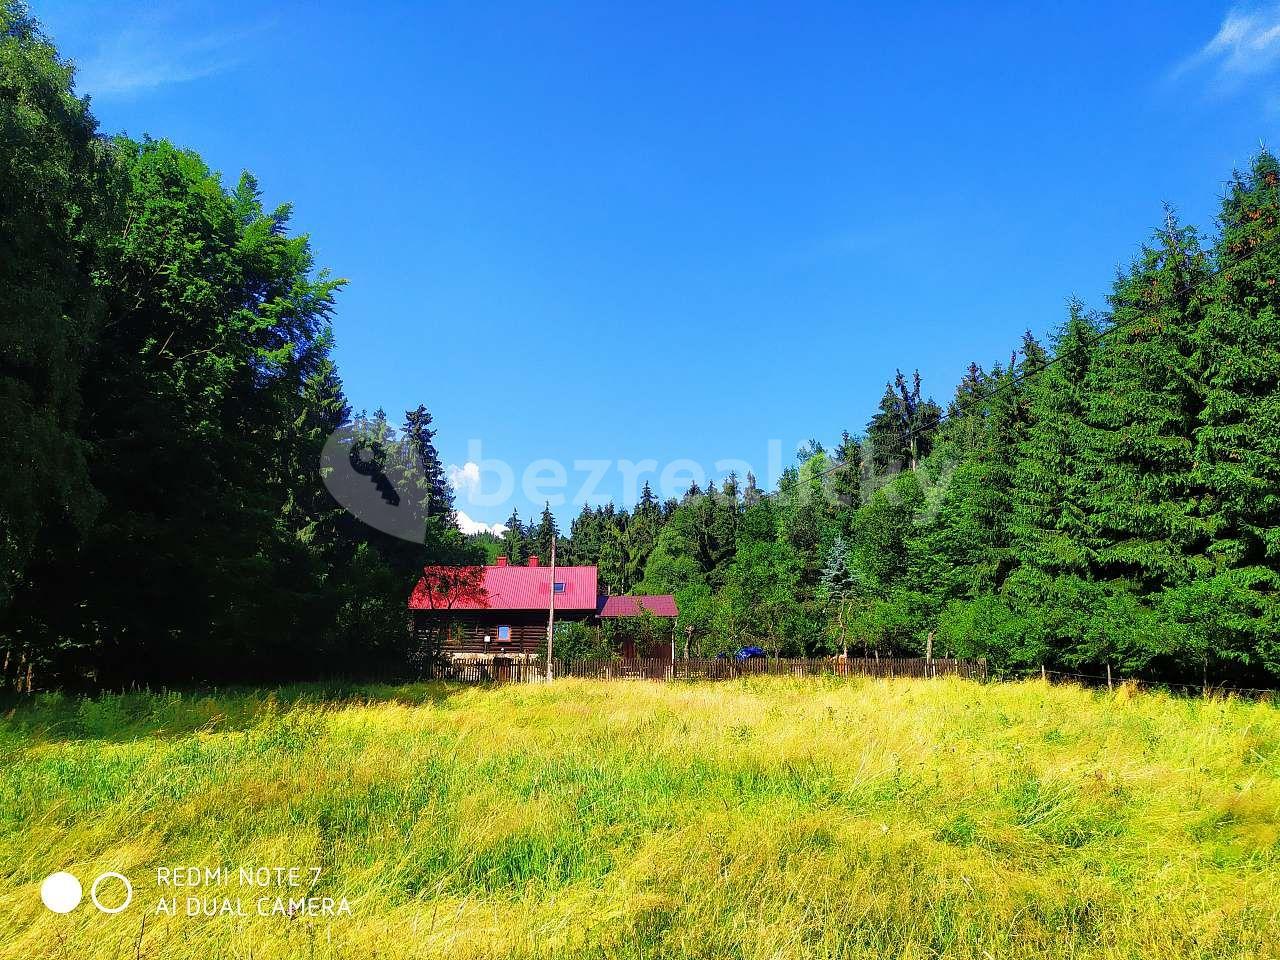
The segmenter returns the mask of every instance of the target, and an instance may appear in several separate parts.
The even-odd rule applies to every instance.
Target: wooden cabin
[[[410,630],[416,643],[425,646],[443,639],[441,653],[446,659],[463,660],[504,657],[516,660],[538,660],[545,655],[549,608],[553,594],[556,622],[577,621],[595,624],[607,619],[641,615],[645,611],[660,617],[675,619],[678,610],[671,595],[608,597],[599,592],[596,566],[556,566],[554,573],[534,555],[525,566],[512,566],[502,557],[493,565],[478,567],[427,567],[409,598]]]

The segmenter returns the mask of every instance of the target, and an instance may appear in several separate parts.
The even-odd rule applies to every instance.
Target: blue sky
[[[253,170],[270,202],[291,201],[323,264],[350,280],[336,314],[337,360],[354,407],[399,414],[422,401],[436,416],[443,458],[459,467],[459,507],[472,522],[500,522],[515,504],[526,518],[558,490],[562,522],[577,512],[590,473],[574,461],[608,463],[590,498],[627,500],[627,475],[677,485],[732,458],[770,474],[770,444],[788,460],[799,442],[862,429],[895,367],[921,369],[927,389],[944,402],[967,363],[1005,360],[1026,327],[1042,335],[1059,323],[1072,294],[1101,307],[1115,271],[1161,221],[1164,202],[1208,232],[1223,182],[1280,124],[1280,4],[1229,7],[1212,3],[984,4],[964,11],[951,4],[434,4],[84,3],[33,0],[32,9],[75,63],[104,130],[163,136],[198,151],[228,178]],[[501,476],[486,472],[477,491],[464,464],[482,457],[510,465],[515,492],[501,498]],[[528,469],[555,477],[561,463],[567,484],[527,488]]]

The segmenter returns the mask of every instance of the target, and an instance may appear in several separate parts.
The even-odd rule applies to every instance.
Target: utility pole
[[[553,649],[553,640],[555,616],[555,577],[556,555],[556,538],[553,533],[550,560],[549,613],[547,632],[547,656],[545,676],[547,681],[551,681],[553,677],[552,661]]]
[[[675,673],[676,651],[676,630],[677,624],[673,618],[670,642],[670,676],[673,680]]]

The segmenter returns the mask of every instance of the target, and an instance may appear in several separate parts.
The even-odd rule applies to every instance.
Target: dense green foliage
[[[289,234],[290,208],[264,209],[255,180],[246,173],[228,190],[196,154],[163,141],[98,138],[86,103],[72,92],[72,73],[20,7],[0,4],[0,401],[7,411],[0,426],[0,655],[7,680],[23,687],[61,681],[122,685],[142,681],[302,675],[404,662],[403,596],[425,559],[473,559],[453,525],[452,502],[425,408],[408,411],[398,436],[381,413],[348,426],[363,442],[380,447],[391,481],[402,494],[437,506],[419,545],[380,535],[338,508],[316,473],[323,444],[350,416],[330,351],[329,319],[341,282],[316,269],[306,235]]]
[[[100,505],[89,484],[85,445],[76,430],[81,410],[79,387],[83,361],[104,319],[102,298],[95,288],[89,256],[99,245],[104,153],[86,105],[70,93],[70,69],[57,61],[54,50],[23,11],[0,6],[0,290],[4,299],[0,317],[0,407],[5,411],[0,421],[0,515],[0,608],[12,601],[17,582],[34,556],[65,529],[83,533]]]

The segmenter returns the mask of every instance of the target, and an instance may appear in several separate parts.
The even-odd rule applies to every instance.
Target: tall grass
[[[1274,957],[1280,937],[1280,711],[1270,705],[1024,684],[761,678],[706,685],[575,682],[487,689],[423,685],[241,691],[216,696],[142,694],[77,700],[53,696],[14,709],[0,720],[0,953],[3,957],[176,958],[603,956],[636,957]],[[350,898],[351,917],[184,917],[187,895],[256,898],[260,891],[235,887],[168,891],[156,885],[156,866],[238,866],[322,866],[314,895]],[[40,906],[39,881],[62,868],[87,881],[109,869],[129,875],[137,892],[129,910],[111,917],[87,905],[60,916]],[[179,917],[154,914],[162,894],[179,896]]]

